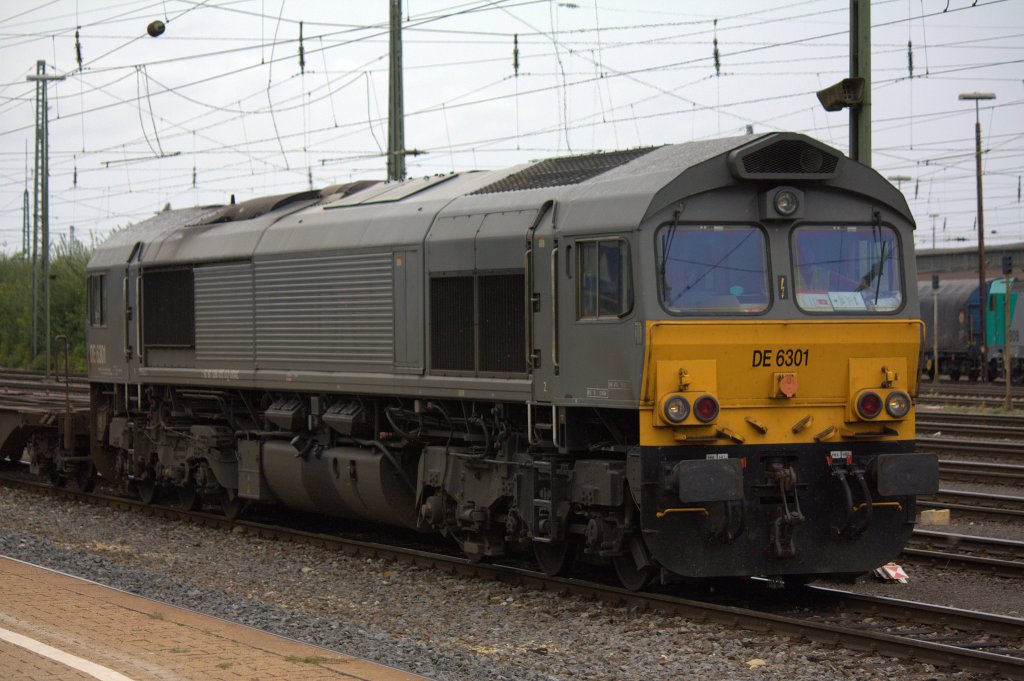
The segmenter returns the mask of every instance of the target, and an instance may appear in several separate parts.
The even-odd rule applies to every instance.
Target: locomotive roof
[[[910,219],[903,195],[871,169],[845,160],[842,154],[804,136],[790,133],[772,133],[698,141],[656,147],[542,160],[495,171],[475,171],[408,179],[401,182],[356,182],[315,191],[265,197],[230,205],[168,210],[113,235],[97,249],[89,267],[100,268],[125,264],[132,257],[145,264],[168,264],[223,260],[333,247],[412,246],[422,243],[435,218],[513,211],[536,210],[548,200],[557,202],[559,228],[571,230],[576,226],[595,232],[637,227],[646,216],[668,202],[716,184],[732,182],[727,165],[730,152],[742,148],[754,148],[770,142],[797,140],[845,163],[873,195],[881,196]],[[710,167],[701,165],[719,157]]]

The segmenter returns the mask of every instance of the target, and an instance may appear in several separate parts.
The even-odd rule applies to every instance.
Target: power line
[[[88,168],[78,168],[82,177],[102,178],[106,172],[96,166],[96,162],[115,150],[127,149],[130,156],[146,147],[146,139],[154,140],[146,131],[159,128],[159,137],[164,149],[179,149],[184,138],[190,139],[193,157],[217,158],[224,171],[212,170],[202,178],[212,183],[251,182],[237,176],[242,168],[255,187],[262,182],[288,182],[291,175],[280,162],[271,162],[261,144],[272,141],[279,161],[300,149],[316,149],[318,155],[344,157],[351,173],[364,159],[383,158],[371,150],[363,151],[352,147],[351,141],[366,142],[383,119],[380,115],[352,116],[352,101],[363,102],[353,85],[371,80],[366,69],[339,70],[337,76],[328,75],[327,52],[341,50],[350,45],[369,45],[383,37],[364,30],[336,40],[325,31],[307,41],[307,57],[318,50],[324,65],[324,78],[309,89],[303,87],[298,94],[292,76],[298,69],[285,68],[286,76],[272,79],[271,96],[261,105],[252,96],[267,97],[267,85],[242,96],[232,94],[233,103],[223,103],[201,89],[215,83],[242,81],[242,76],[261,73],[253,69],[240,70],[237,63],[180,83],[171,78],[148,72],[145,82],[152,89],[148,96],[123,96],[122,82],[112,78],[107,85],[96,80],[106,74],[122,76],[129,67],[135,74],[135,66],[100,68],[75,76],[89,89],[83,89],[88,101],[77,111],[63,109],[61,119],[97,120],[96,116],[126,106],[136,109],[131,114],[148,116],[151,121],[139,130],[126,128],[131,134],[104,140],[91,133],[101,144],[79,153],[78,162],[90,164]],[[530,124],[522,133],[522,138],[531,142],[526,145],[511,145],[503,143],[508,137],[482,126],[470,141],[470,129],[455,125],[450,132],[459,134],[452,140],[434,134],[430,150],[438,152],[448,151],[452,158],[469,158],[476,153],[488,154],[507,147],[510,153],[531,153],[523,150],[524,146],[550,153],[558,147],[535,143],[553,141],[549,136],[557,133],[563,138],[572,132],[591,130],[591,147],[596,147],[604,134],[612,135],[616,125],[628,122],[631,126],[674,117],[696,118],[701,112],[718,111],[738,116],[737,121],[751,120],[750,107],[759,104],[756,123],[759,128],[769,127],[807,110],[805,102],[810,89],[799,87],[786,88],[788,95],[779,92],[771,98],[758,96],[747,98],[736,97],[717,106],[702,105],[688,90],[699,86],[703,78],[685,78],[688,84],[667,83],[664,76],[710,67],[709,57],[705,54],[698,59],[661,59],[655,45],[662,42],[668,47],[687,42],[681,35],[706,35],[711,19],[677,22],[684,30],[661,27],[653,30],[676,33],[670,36],[657,35],[647,42],[652,59],[642,69],[620,68],[617,72],[607,61],[616,59],[618,49],[626,54],[630,47],[626,42],[619,43],[612,38],[615,25],[595,25],[593,31],[572,33],[563,26],[553,26],[548,33],[556,37],[561,49],[532,49],[522,57],[529,64],[536,64],[538,59],[550,59],[560,52],[567,57],[557,70],[528,70],[521,77],[528,87],[520,88],[519,95],[526,101],[541,103],[554,92],[563,91],[565,103],[579,108],[580,95],[604,88],[609,95],[616,80],[636,84],[627,89],[616,87],[614,101],[581,108],[579,113],[564,110],[560,125]],[[802,37],[796,42],[765,43],[737,40],[725,40],[723,36],[742,36],[741,27],[730,33],[727,18],[719,18],[719,38],[728,49],[722,51],[729,64],[731,78],[750,77],[755,63],[770,64],[774,74],[789,77],[799,75],[804,69],[785,67],[799,61],[799,57],[787,57],[783,50],[793,48],[827,59],[832,55],[820,51],[832,43],[827,38],[845,35],[845,31]],[[489,110],[511,95],[513,80],[492,72],[492,77],[484,82],[478,79],[468,88],[460,86],[456,97],[439,92],[435,104],[417,106],[409,120],[421,120],[420,127],[427,126],[429,121],[445,122],[459,109],[475,112]],[[136,194],[150,190],[192,192],[192,166],[164,161],[152,164],[154,171],[141,167],[134,174],[132,191]],[[279,136],[241,134],[242,128],[257,129],[251,116],[266,116],[271,111],[280,116],[288,112],[303,112],[303,120],[316,121],[313,107],[334,107],[337,94],[341,112],[350,111],[340,122],[333,108],[318,124],[285,131]],[[449,42],[458,36],[478,40],[492,34],[510,40],[508,32],[464,31],[456,24],[409,28],[410,37],[418,33],[425,40],[433,40],[435,36],[450,36]],[[894,116],[878,124],[896,131],[906,125],[942,121],[962,112],[950,111],[930,116]],[[1016,60],[976,60],[976,64],[950,64],[949,68],[958,69],[947,74],[976,73],[978,69],[992,70],[994,63],[1016,64]],[[451,69],[463,64],[480,63],[481,59],[475,54],[464,60],[443,60],[443,66],[424,62],[420,71],[426,76],[438,68]],[[770,12],[791,17],[797,14],[789,9],[810,6],[814,3],[791,3],[785,10],[777,7],[758,12],[757,16],[768,17]],[[293,48],[285,49],[287,42],[283,37],[273,43],[288,55],[274,60],[279,68],[294,57]],[[172,63],[197,65],[217,57],[199,57],[194,53],[177,59]],[[796,104],[787,111],[769,110],[770,101],[782,101],[786,97],[792,98]],[[769,56],[768,50],[780,50],[778,59],[739,60],[743,54]],[[10,112],[20,105],[18,99],[0,97],[0,108]],[[230,46],[248,49],[237,54],[251,54],[263,45],[255,43]],[[540,41],[526,29],[522,45],[540,45]],[[478,2],[463,5],[493,12],[500,4],[488,7]],[[53,98],[56,102],[76,100],[58,91]],[[413,167],[430,167],[431,158],[415,161]],[[887,87],[895,87],[902,81],[895,72]],[[221,7],[216,3],[202,9],[203,15]],[[917,146],[908,156],[912,164],[919,155]],[[307,22],[307,27],[317,26],[318,31],[327,23]],[[233,153],[239,153],[239,161],[225,163]],[[120,3],[134,14],[138,5]],[[487,63],[501,63],[506,57],[492,57]],[[238,135],[224,134],[232,125],[239,131]],[[928,44],[932,51],[942,44],[942,40]],[[67,158],[66,172],[71,173],[72,158]],[[670,104],[673,100],[687,103],[686,107]],[[275,173],[285,172],[287,176],[275,180]],[[999,32],[1004,36],[1010,32],[1004,25]],[[942,155],[928,148],[926,155]],[[937,73],[932,55],[932,76]],[[507,45],[496,37],[492,43]],[[190,66],[188,72],[197,73],[196,66]],[[11,138],[16,131],[3,131]],[[96,97],[111,97],[107,103]],[[87,188],[79,187],[79,192],[90,192]],[[599,137],[596,131],[608,130]],[[737,24],[754,22],[735,20]],[[976,71],[959,71],[969,67]],[[995,3],[982,3],[979,8]]]

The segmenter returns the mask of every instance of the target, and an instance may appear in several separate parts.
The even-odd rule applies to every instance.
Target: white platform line
[[[116,671],[63,651],[28,637],[6,629],[0,628],[0,639],[45,657],[89,675],[101,681],[134,681],[130,678]]]

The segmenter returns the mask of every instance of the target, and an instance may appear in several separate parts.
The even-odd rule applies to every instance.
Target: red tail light
[[[857,402],[857,410],[859,415],[865,419],[872,419],[879,415],[883,407],[883,402],[879,395],[873,392],[866,392],[861,395]]]
[[[700,422],[707,423],[714,420],[719,415],[719,403],[715,398],[709,395],[704,395],[696,399],[693,405],[693,414]]]

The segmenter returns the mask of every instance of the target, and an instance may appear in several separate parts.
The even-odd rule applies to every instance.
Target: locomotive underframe
[[[157,489],[175,489],[185,505],[218,500],[237,514],[247,502],[275,502],[294,509],[436,531],[453,537],[469,556],[495,557],[534,546],[545,571],[564,572],[579,554],[593,561],[625,562],[644,584],[661,568],[682,577],[861,573],[898,554],[914,526],[916,485],[926,485],[935,463],[906,441],[851,443],[837,459],[834,445],[636,447],[635,411],[584,408],[562,409],[556,436],[566,447],[553,446],[551,424],[529,418],[526,405],[224,390],[164,386],[132,387],[93,384],[93,455],[101,474],[152,500]],[[897,457],[897,466],[880,467],[884,458]]]

